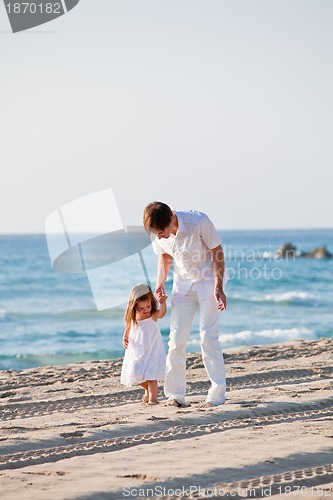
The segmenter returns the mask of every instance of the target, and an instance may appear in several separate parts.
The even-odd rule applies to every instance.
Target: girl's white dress
[[[128,347],[125,352],[122,368],[121,377],[121,383],[129,387],[135,384],[139,384],[147,380],[155,380],[164,381],[165,374],[166,356],[161,333],[156,321],[150,317],[146,319],[137,321],[137,325],[133,323],[129,333],[129,342]]]

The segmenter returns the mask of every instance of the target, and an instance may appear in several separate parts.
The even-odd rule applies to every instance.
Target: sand
[[[136,388],[126,389],[119,383],[121,360],[86,362],[62,366],[0,372],[1,433],[0,484],[0,499],[20,499],[47,500],[149,498],[256,498],[284,496],[292,499],[333,497],[333,420],[332,367],[333,339],[322,339],[318,341],[295,341],[286,343],[225,350],[228,389],[226,404],[208,411],[201,409],[209,385],[200,354],[188,354],[188,408],[165,407],[162,390],[158,406],[144,406],[141,400],[143,390]]]

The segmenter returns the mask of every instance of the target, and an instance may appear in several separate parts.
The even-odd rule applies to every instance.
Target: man
[[[168,205],[161,202],[151,202],[144,210],[144,226],[146,231],[156,236],[153,245],[154,251],[159,255],[157,283],[155,293],[165,294],[164,286],[173,260],[174,261],[173,282],[169,350],[167,357],[164,389],[168,405],[179,406],[185,404],[186,380],[186,348],[195,311],[199,306],[200,314],[200,328],[201,346],[203,362],[211,383],[204,407],[213,407],[224,403],[226,386],[224,360],[218,338],[219,328],[219,311],[225,310],[227,302],[223,287],[223,280],[225,273],[224,256],[221,241],[213,224],[205,214],[197,211],[172,211]]]

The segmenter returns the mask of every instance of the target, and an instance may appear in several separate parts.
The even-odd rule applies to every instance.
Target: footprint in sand
[[[84,432],[80,431],[76,431],[74,432],[64,433],[60,434],[60,436],[67,439],[68,438],[78,437],[82,437],[84,436]]]

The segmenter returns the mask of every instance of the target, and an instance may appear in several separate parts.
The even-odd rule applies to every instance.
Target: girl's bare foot
[[[150,403],[149,402],[149,397],[148,393],[145,393],[143,397],[142,398],[142,402],[146,404]]]

